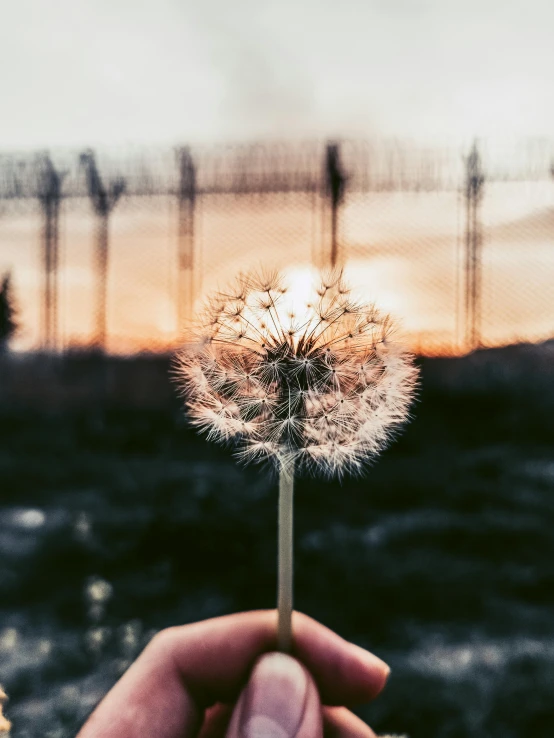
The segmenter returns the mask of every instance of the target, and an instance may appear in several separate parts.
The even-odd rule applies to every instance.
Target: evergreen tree
[[[17,331],[16,311],[11,278],[11,274],[7,273],[2,277],[0,284],[0,353],[6,352],[10,340]]]

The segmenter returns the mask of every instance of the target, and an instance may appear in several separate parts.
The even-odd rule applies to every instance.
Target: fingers
[[[377,738],[376,734],[372,731],[370,727],[347,709],[338,707],[323,707],[322,711],[324,730],[324,738]],[[226,734],[233,710],[231,705],[218,705],[207,711],[204,723],[198,738],[223,738]]]
[[[270,653],[261,657],[255,665],[247,685],[241,695],[234,710],[226,736],[230,738],[318,738],[323,738],[322,716],[319,696],[314,682],[304,667],[292,657],[279,653]]]
[[[219,703],[206,711],[204,719],[198,738],[221,738],[226,735],[227,729],[233,713],[233,706]]]
[[[188,738],[197,735],[206,709],[217,703],[233,703],[246,683],[258,656],[276,649],[276,611],[259,611],[228,616],[190,625],[172,628],[158,634],[102,702],[80,733],[78,738],[134,738],[138,735],[155,735],[159,738]],[[294,613],[293,619],[294,655],[312,675],[323,702],[330,705],[349,705],[370,700],[382,690],[388,675],[388,667],[378,658],[347,642],[331,631],[306,616]]]
[[[184,686],[173,664],[157,645],[152,641],[101,702],[76,738],[136,738],[140,736],[155,736],[159,738],[192,738],[197,735],[203,719],[203,711],[199,709],[192,696]]]
[[[294,612],[293,621],[293,630],[294,638],[293,655],[304,664],[315,680],[324,704],[346,706],[360,704],[374,699],[384,688],[391,669],[380,659],[369,652],[345,640],[329,629],[305,615]]]
[[[370,727],[351,712],[345,708],[339,707],[324,707],[323,710],[324,723],[325,727],[324,734],[325,738],[376,738],[376,736]]]
[[[304,707],[304,716],[299,728],[296,738],[323,738],[323,720],[320,697],[314,682],[312,678],[308,675],[308,683],[305,706]]]
[[[163,637],[165,642],[160,647],[173,662],[187,687],[199,705],[208,706],[218,702],[233,702],[246,681],[256,659],[262,654],[276,649],[276,611],[257,611],[222,617],[195,624],[169,629]],[[324,703],[338,705],[351,705],[373,699],[385,685],[390,670],[380,659],[341,638],[330,630],[305,615],[293,613],[294,656],[305,665],[314,678]]]
[[[324,738],[377,738],[371,728],[346,708],[338,707],[322,707],[323,729]],[[227,735],[228,728],[233,712],[233,705],[227,705],[219,704],[206,711],[204,722],[198,738],[222,738]]]

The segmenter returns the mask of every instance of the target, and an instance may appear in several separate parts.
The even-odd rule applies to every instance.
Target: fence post
[[[466,160],[466,173],[465,190],[466,212],[465,247],[465,309],[466,343],[470,350],[474,350],[482,344],[482,248],[483,242],[482,227],[480,217],[480,206],[482,201],[485,178],[477,145],[475,142]]]
[[[66,173],[57,171],[52,162],[47,152],[38,157],[37,163],[38,171],[38,197],[43,214],[42,245],[43,281],[41,334],[41,348],[47,352],[54,352],[58,347],[58,280],[59,258],[59,214],[62,195],[62,187],[63,179]]]
[[[194,223],[196,192],[196,171],[193,159],[189,147],[182,147],[177,152],[177,156],[179,172],[179,184],[177,193],[178,201],[178,325],[179,332],[191,321],[195,297],[194,271],[195,267],[194,250]]]
[[[125,181],[121,178],[117,178],[111,181],[107,189],[103,183],[99,174],[93,150],[87,150],[80,155],[80,164],[84,167],[87,179],[88,192],[94,211],[98,217],[96,245],[97,290],[95,337],[94,342],[98,350],[103,353],[106,347],[107,325],[107,302],[108,294],[107,290],[109,261],[109,217],[118,201],[125,190]]]
[[[333,143],[329,142],[326,147],[325,164],[325,176],[326,192],[330,207],[330,231],[329,258],[324,257],[324,263],[330,265],[333,269],[341,260],[339,237],[339,209],[344,197],[344,191],[346,182],[346,178],[343,172],[340,157],[340,147],[338,143]]]

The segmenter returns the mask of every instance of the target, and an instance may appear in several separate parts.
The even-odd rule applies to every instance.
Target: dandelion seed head
[[[291,462],[302,469],[332,476],[360,472],[383,448],[406,420],[417,377],[413,359],[395,335],[395,325],[389,316],[379,312],[375,306],[354,300],[341,272],[327,273],[301,294],[277,272],[240,275],[231,288],[210,297],[192,334],[177,355],[175,370],[191,424],[213,441],[236,444],[238,457],[245,462],[271,461],[279,465]]]

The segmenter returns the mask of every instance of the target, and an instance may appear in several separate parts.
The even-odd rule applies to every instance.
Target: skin
[[[372,700],[383,689],[390,671],[385,663],[368,652],[344,640],[330,630],[305,615],[293,613],[294,646],[291,657],[276,653],[276,611],[256,611],[221,617],[189,625],[170,628],[159,633],[99,705],[76,738],[240,738],[251,735],[247,725],[261,727],[256,712],[258,705],[268,705],[267,693],[277,697],[276,717],[286,722],[290,735],[302,738],[374,738],[374,732],[349,711],[349,707]]]

